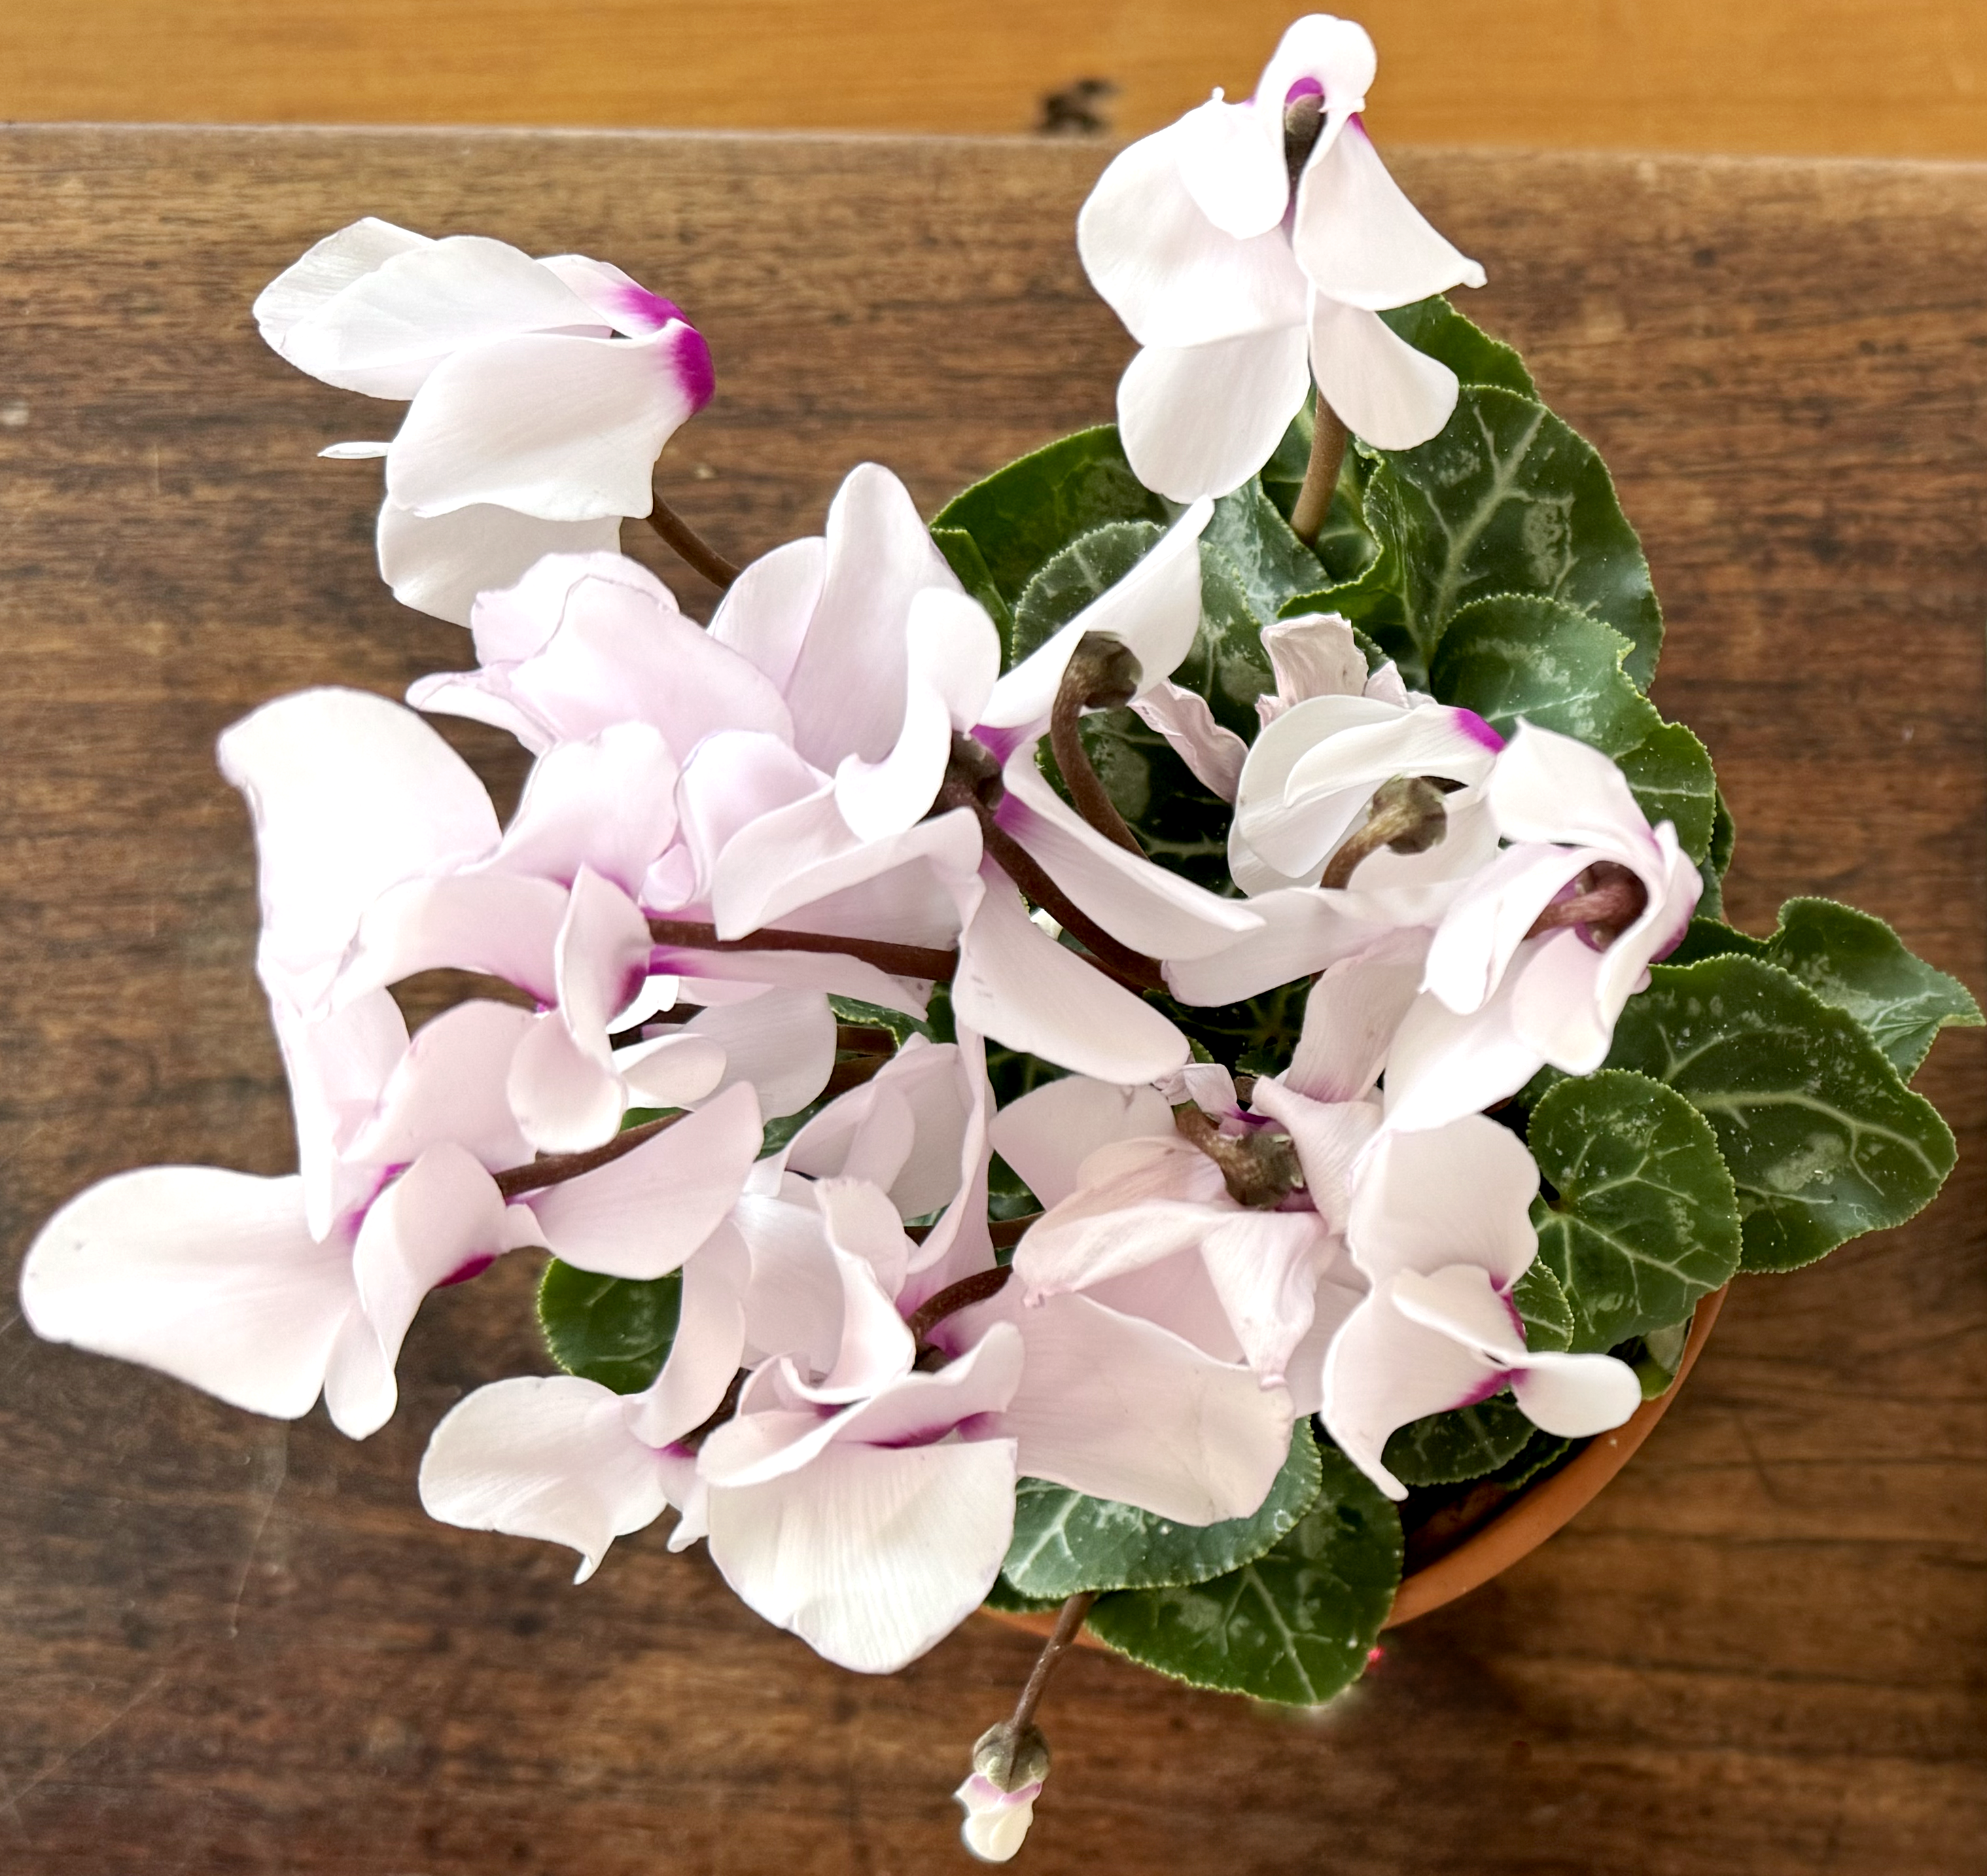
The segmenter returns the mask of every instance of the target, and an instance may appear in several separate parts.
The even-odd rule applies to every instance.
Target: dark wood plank
[[[1104,415],[1128,344],[1076,268],[1068,230],[1099,152],[1024,145],[616,137],[12,130],[0,146],[0,627],[12,669],[1,704],[0,1216],[9,1271],[40,1218],[86,1179],[160,1159],[284,1170],[292,1152],[275,1053],[250,972],[253,876],[243,813],[211,767],[214,732],[269,694],[317,681],[388,690],[464,656],[461,634],[393,607],[369,563],[374,471],[312,460],[323,441],[379,430],[375,407],[302,380],[261,349],[246,315],[255,289],[316,235],[361,212],[610,257],[690,307],[717,349],[720,400],[670,450],[670,481],[694,520],[739,555],[812,527],[845,467],[865,455],[897,466],[927,504],[1017,450]],[[522,1260],[430,1301],[403,1361],[403,1412],[372,1442],[252,1420],[141,1372],[38,1345],[14,1321],[0,1338],[0,1864],[42,1873],[872,1872],[956,1857],[948,1792],[970,1739],[1003,1708],[1031,1645],[977,1623],[895,1681],[844,1676],[740,1608],[703,1561],[638,1537],[577,1591],[561,1552],[427,1524],[412,1478],[433,1420],[478,1380],[540,1365]],[[1488,1589],[1395,1635],[1369,1684],[1321,1722],[1288,1722],[1085,1657],[1051,1697],[1058,1768],[1027,1856],[1035,1871],[1476,1872],[1952,1872],[1976,1867],[1987,1814],[1979,1692],[1987,1658],[1987,1279],[1982,1044],[1944,1041],[1926,1079],[1962,1135],[1955,1188],[1925,1219],[1799,1275],[1742,1285],[1683,1399],[1633,1466],[1563,1536]],[[1672,625],[1661,696],[1709,742],[1741,817],[1736,909],[1756,926],[1791,892],[1834,891],[1889,916],[1936,962],[1987,984],[1987,782],[1981,624],[1987,612],[1987,171],[1420,153],[1397,162],[1406,184],[1493,275],[1470,310],[1527,348],[1547,396],[1604,448],[1648,545]],[[513,788],[516,760],[467,729],[462,744]]]

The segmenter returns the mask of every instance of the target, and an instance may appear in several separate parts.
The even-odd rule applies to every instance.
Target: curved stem
[[[710,547],[659,494],[654,494],[650,514],[646,518],[654,531],[691,568],[720,589],[727,589],[737,579],[740,569]]]
[[[1322,875],[1320,886],[1330,889],[1345,889],[1360,863],[1383,847],[1405,855],[1424,852],[1442,842],[1448,830],[1442,788],[1425,777],[1397,777],[1382,784],[1374,795],[1367,822],[1341,845]]]
[[[673,1113],[622,1132],[599,1147],[579,1152],[542,1156],[528,1164],[496,1172],[493,1177],[498,1189],[507,1202],[521,1195],[577,1178],[615,1162],[686,1117],[683,1113]]]
[[[951,981],[956,966],[955,951],[798,930],[763,930],[735,940],[719,940],[713,925],[653,917],[648,921],[651,934],[657,944],[726,953],[786,951],[851,957],[874,964],[889,974],[938,981]]]
[[[1290,517],[1292,529],[1307,547],[1314,545],[1328,515],[1342,464],[1349,433],[1320,393],[1315,400],[1314,437],[1305,477]]]
[[[1641,916],[1648,903],[1648,891],[1638,875],[1613,862],[1598,862],[1581,876],[1585,889],[1571,897],[1547,906],[1526,933],[1528,939],[1561,927],[1587,926],[1604,943],[1610,943]]]
[[[1118,845],[1143,859],[1144,849],[1121,815],[1096,774],[1081,740],[1078,723],[1085,710],[1121,707],[1135,693],[1141,674],[1137,658],[1120,642],[1105,634],[1093,633],[1084,636],[1065,667],[1051,713],[1050,741],[1056,762],[1078,812],[1090,826]]]
[[[1005,1286],[1011,1273],[1009,1267],[999,1266],[969,1276],[938,1291],[921,1304],[906,1321],[915,1343],[921,1345],[933,1328],[950,1315],[997,1296]]]
[[[1024,848],[995,822],[990,810],[978,806],[987,851],[1023,892],[1088,946],[1092,963],[1129,990],[1164,991],[1166,982],[1157,962],[1118,941],[1071,902]]]

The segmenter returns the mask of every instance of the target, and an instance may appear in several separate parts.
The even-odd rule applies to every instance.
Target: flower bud
[[[960,1830],[963,1844],[977,1858],[990,1862],[1007,1862],[1019,1851],[1032,1820],[1033,1805],[1042,1787],[1049,1768],[1049,1751],[1044,1736],[1031,1724],[1017,1733],[1010,1721],[990,1728],[975,1744],[973,1773],[954,1793],[967,1814]]]

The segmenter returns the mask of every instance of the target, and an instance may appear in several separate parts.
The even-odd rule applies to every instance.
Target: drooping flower
[[[1453,372],[1397,338],[1378,315],[1462,285],[1482,285],[1483,270],[1439,236],[1402,194],[1374,150],[1360,117],[1377,64],[1371,39],[1354,22],[1311,14],[1288,29],[1247,103],[1213,100],[1119,153],[1079,214],[1078,248],[1092,282],[1143,347],[1120,382],[1118,417],[1126,454],[1142,481],[1178,501],[1230,492],[1262,467],[1315,382],[1321,396],[1353,433],[1381,448],[1408,448],[1437,434],[1454,408],[1459,388]]]
[[[1682,940],[1702,889],[1702,879],[1666,821],[1651,828],[1617,764],[1591,747],[1558,734],[1521,724],[1497,761],[1488,784],[1489,809],[1499,834],[1510,844],[1469,882],[1442,917],[1429,950],[1424,993],[1404,1020],[1387,1068],[1388,1119],[1395,1128],[1422,1128],[1486,1108],[1515,1092],[1546,1064],[1574,1075],[1591,1072],[1606,1060],[1616,1021],[1629,997],[1648,984],[1648,966]]]
[[[1538,1189],[1537,1167],[1517,1136],[1484,1115],[1472,1114],[1425,1132],[1382,1132],[1368,1149],[1354,1189],[1347,1233],[1351,1254],[1371,1287],[1334,1337],[1324,1364],[1321,1416],[1338,1445],[1389,1497],[1404,1499],[1407,1492],[1381,1457],[1389,1434],[1422,1416],[1478,1402],[1510,1386],[1522,1412],[1544,1431],[1574,1439],[1621,1426],[1641,1402],[1634,1372],[1610,1355],[1530,1350],[1511,1291],[1537,1252],[1529,1209]]]
[[[709,400],[713,385],[709,347],[676,307],[609,264],[572,255],[534,259],[504,243],[477,236],[430,238],[369,218],[322,240],[262,292],[254,310],[264,339],[292,364],[326,383],[383,399],[412,400],[393,441],[336,445],[329,455],[385,457],[386,491],[377,541],[382,572],[403,602],[464,624],[477,592],[511,585],[545,553],[612,548],[622,518],[651,511],[650,471],[668,437]]]

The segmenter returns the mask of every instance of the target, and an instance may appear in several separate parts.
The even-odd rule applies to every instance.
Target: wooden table
[[[322,443],[382,433],[379,408],[302,379],[261,348],[247,315],[255,290],[317,235],[362,213],[610,257],[690,308],[717,349],[720,400],[671,447],[666,483],[696,521],[741,556],[812,528],[844,468],[865,455],[893,464],[927,505],[1014,451],[1105,415],[1128,342],[1078,271],[1070,218],[1103,157],[1091,147],[585,135],[18,130],[0,135],[1,838],[0,1199],[8,1267],[47,1211],[88,1179],[157,1159],[288,1169],[289,1120],[250,960],[255,917],[245,816],[211,764],[214,733],[272,693],[325,681],[385,690],[467,657],[463,634],[395,607],[372,570],[376,469],[314,461]],[[737,1604],[703,1559],[637,1537],[579,1591],[562,1550],[430,1525],[414,1501],[414,1466],[437,1415],[482,1378],[538,1366],[522,1260],[430,1301],[402,1362],[403,1410],[373,1441],[250,1419],[143,1371],[42,1345],[9,1321],[0,1361],[0,1866],[43,1876],[895,1872],[961,1867],[948,1797],[970,1739],[1004,1709],[1033,1645],[976,1623],[896,1680],[842,1675]],[[1491,1588],[1396,1635],[1366,1685],[1314,1721],[1176,1690],[1108,1657],[1073,1660],[1049,1702],[1058,1764],[1026,1865],[1037,1874],[1852,1872],[1915,1876],[1978,1868],[1986,1832],[1986,1081],[1979,1034],[1941,1041],[1925,1081],[1962,1137],[1954,1188],[1925,1219],[1796,1276],[1742,1284],[1685,1398],[1630,1471],[1564,1534]],[[1422,154],[1398,158],[1403,181],[1493,277],[1469,310],[1525,348],[1547,396],[1605,450],[1648,545],[1672,631],[1660,697],[1706,737],[1740,817],[1736,912],[1759,927],[1784,894],[1833,891],[1889,916],[1935,962],[1984,984],[1982,625],[1987,595],[1987,170]],[[509,790],[520,771],[496,736],[450,726]]]

